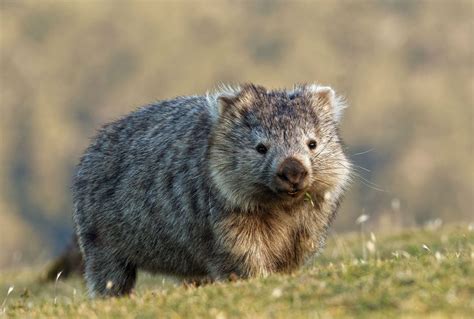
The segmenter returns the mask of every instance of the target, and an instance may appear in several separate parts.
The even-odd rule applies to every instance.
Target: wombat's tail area
[[[46,272],[44,279],[47,281],[55,281],[59,273],[61,278],[66,278],[74,274],[82,275],[84,269],[83,262],[82,254],[81,254],[76,235],[72,235],[72,239],[65,249],[63,253],[50,265]]]

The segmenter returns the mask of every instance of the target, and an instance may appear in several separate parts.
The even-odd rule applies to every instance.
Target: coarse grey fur
[[[299,85],[290,90],[268,90],[260,86],[250,84],[235,88],[225,88],[203,96],[180,97],[146,106],[102,128],[82,157],[73,180],[74,222],[85,264],[85,276],[91,296],[114,296],[129,293],[134,286],[137,269],[189,278],[219,280],[235,275],[240,277],[263,276],[273,272],[290,272],[319,251],[348,181],[350,165],[342,150],[337,128],[343,106],[342,100],[330,88],[316,85]]]

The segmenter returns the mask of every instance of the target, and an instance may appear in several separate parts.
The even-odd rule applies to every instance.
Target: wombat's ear
[[[237,101],[237,100],[236,96],[222,95],[217,98],[217,100],[218,114],[221,115],[233,109],[234,105]]]
[[[336,122],[339,123],[342,117],[342,113],[346,106],[343,99],[337,95],[331,87],[313,84],[307,87],[307,88],[311,95],[311,99],[315,102],[315,104],[325,112],[327,112],[331,114]]]
[[[250,84],[245,84],[237,88],[228,88],[220,94],[217,98],[217,102],[219,115],[225,114],[226,112],[230,112],[235,115],[241,114],[249,108],[253,103],[263,88]]]
[[[231,107],[235,102],[237,97],[241,90],[240,86],[234,87],[236,86],[220,85],[215,91],[206,93],[206,98],[211,110],[211,114],[213,121],[217,121],[222,115],[226,110],[231,109]]]

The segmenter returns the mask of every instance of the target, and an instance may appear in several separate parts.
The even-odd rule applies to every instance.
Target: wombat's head
[[[232,205],[248,209],[270,205],[292,205],[303,200],[309,195],[313,198],[322,198],[334,195],[338,197],[348,178],[349,164],[342,150],[337,128],[344,107],[342,101],[331,88],[317,85],[306,85],[298,86],[291,90],[268,90],[261,86],[245,85],[241,88],[228,90],[217,94],[214,98],[216,102],[216,121],[210,148],[210,161],[212,178],[220,192]]]

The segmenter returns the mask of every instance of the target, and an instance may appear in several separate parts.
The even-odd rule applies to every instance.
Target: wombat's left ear
[[[337,95],[331,87],[313,84],[313,85],[308,86],[308,90],[311,94],[313,102],[314,100],[317,106],[321,108],[326,112],[329,112],[333,117],[336,122],[339,123],[342,117],[343,111],[346,107],[346,105],[343,98]]]

